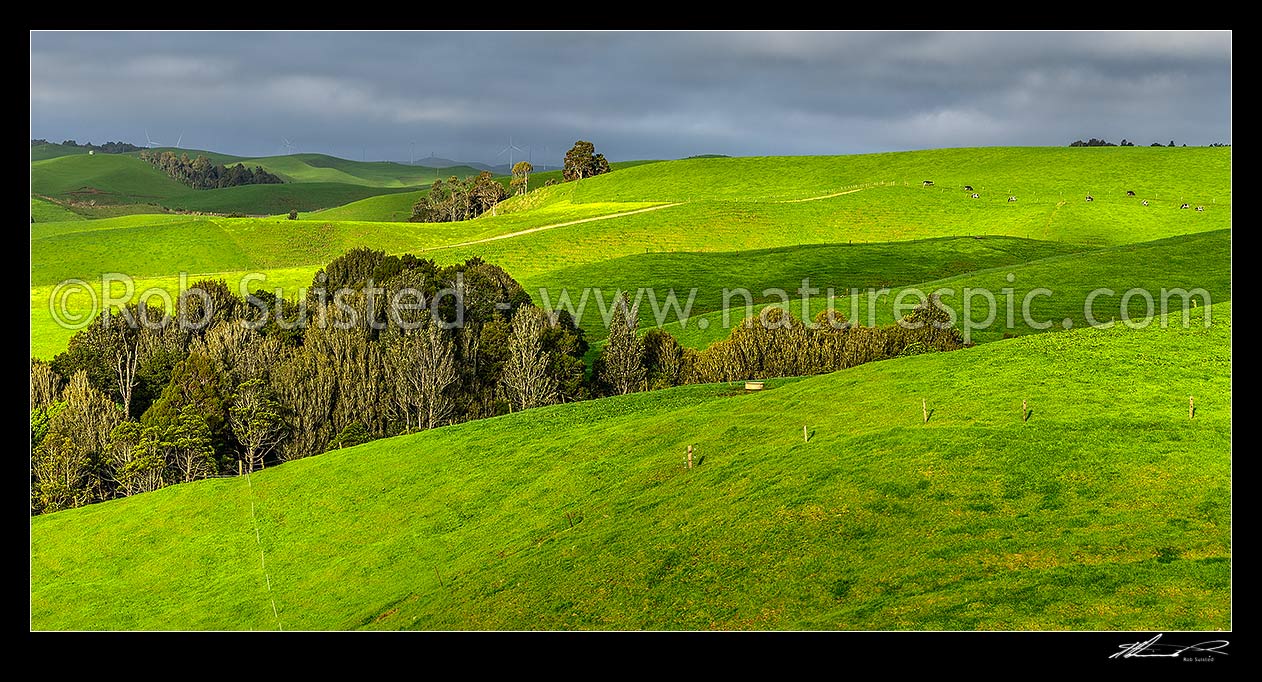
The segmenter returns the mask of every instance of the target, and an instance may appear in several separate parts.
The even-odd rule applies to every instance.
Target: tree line
[[[1071,147],[1113,147],[1117,146],[1126,147],[1134,147],[1134,143],[1124,139],[1118,144],[1111,143],[1103,139],[1091,138],[1087,141],[1077,140],[1069,145]],[[1166,146],[1158,142],[1153,142],[1149,147],[1176,147],[1175,141],[1171,140]],[[1227,146],[1220,143],[1212,143],[1207,146],[1214,147]],[[1188,146],[1185,142],[1182,146],[1186,147]]]
[[[428,259],[361,248],[347,252],[317,272],[305,298],[291,301],[262,290],[240,299],[222,280],[198,281],[175,300],[177,315],[135,304],[103,313],[72,337],[66,350],[49,362],[31,359],[31,513],[50,512],[218,475],[232,475],[380,438],[557,403],[695,383],[822,373],[894,356],[962,348],[963,342],[940,303],[928,301],[903,320],[913,324],[873,328],[850,325],[838,314],[821,313],[810,326],[774,307],[734,328],[728,338],[700,351],[685,347],[662,328],[638,333],[638,311],[625,295],[616,301],[608,339],[588,374],[583,358],[590,348],[583,332],[566,311],[546,312],[505,270],[476,258],[443,268]],[[415,306],[389,304],[404,294],[415,296]],[[304,318],[325,324],[298,324]]]
[[[194,159],[190,159],[186,153],[178,156],[169,150],[158,153],[145,150],[139,154],[139,158],[148,162],[161,170],[174,179],[195,189],[213,189],[255,184],[281,184],[284,180],[258,166],[251,169],[240,163],[233,166],[226,166],[214,163],[203,155],[199,155]]]
[[[81,145],[72,139],[61,141],[60,146],[81,148],[102,153],[108,153],[112,154],[133,152],[142,150],[143,148],[129,143],[109,141],[101,145],[95,145],[89,142]],[[45,139],[31,139],[31,147],[41,145],[54,144]]]

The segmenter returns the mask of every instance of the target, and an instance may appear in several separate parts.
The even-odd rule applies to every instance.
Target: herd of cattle
[[[980,196],[971,185],[964,185],[963,190],[970,193],[970,197],[979,200]],[[934,182],[930,180],[924,180],[921,187],[929,187],[934,186]],[[1135,197],[1136,193],[1131,190],[1126,190],[1126,197]],[[1085,196],[1085,202],[1094,202],[1094,197],[1089,194]],[[1010,195],[1006,202],[1017,202],[1016,195]],[[1182,203],[1179,209],[1186,209],[1190,208],[1189,203]],[[1204,206],[1197,206],[1195,211],[1202,212],[1205,210]],[[1141,202],[1144,207],[1149,206],[1149,200],[1146,199]]]

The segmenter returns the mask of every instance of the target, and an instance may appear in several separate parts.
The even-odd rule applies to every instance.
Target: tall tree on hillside
[[[210,428],[202,415],[191,405],[186,405],[181,411],[175,426],[166,434],[172,466],[179,481],[186,482],[207,478],[218,471]]]
[[[65,404],[49,419],[47,432],[32,456],[32,500],[37,510],[52,511],[84,505],[103,496],[103,488],[99,473],[110,447],[110,434],[121,419],[121,411],[107,395],[91,386],[84,370],[73,375],[61,394],[60,401]]]
[[[530,173],[534,171],[533,165],[526,161],[519,161],[511,168],[512,178],[509,185],[514,188],[515,194],[520,195],[528,192],[528,183]]]
[[[420,328],[389,335],[385,342],[383,357],[387,373],[393,380],[395,400],[404,413],[406,429],[412,427],[435,428],[451,415],[453,406],[448,390],[456,381],[458,376],[454,361],[453,346],[447,335],[438,325],[431,322]],[[416,414],[414,423],[411,414]]]
[[[49,364],[32,357],[31,364],[31,393],[30,397],[32,410],[42,409],[46,408],[56,400],[60,391],[61,379]]]
[[[602,352],[602,379],[614,394],[621,395],[641,390],[646,377],[646,369],[644,363],[644,343],[637,333],[638,321],[638,305],[631,305],[628,295],[624,292],[621,298],[616,300],[607,343]]]
[[[271,392],[262,380],[254,379],[241,384],[233,398],[229,413],[229,419],[233,434],[241,446],[240,457],[248,473],[264,466],[265,459],[281,442],[284,432],[284,423],[281,406],[272,396]]]
[[[228,423],[227,399],[225,395],[231,387],[215,362],[200,353],[190,353],[171,373],[171,379],[158,398],[140,418],[142,425],[155,427],[164,433],[176,426],[186,406],[192,405],[197,413],[206,421],[212,434],[216,451],[226,454],[231,440]]]
[[[508,195],[500,183],[494,180],[492,174],[488,171],[483,171],[474,180],[471,193],[478,206],[478,215],[490,209],[493,216],[496,215],[496,205]]]
[[[167,465],[168,444],[158,429],[142,426],[139,422],[127,420],[120,423],[111,433],[111,450],[106,462],[106,470],[116,494],[124,497],[159,489],[165,485],[164,475]]]
[[[564,159],[563,176],[565,181],[578,180],[609,172],[610,168],[608,163],[603,154],[595,153],[593,143],[579,139],[566,154]]]
[[[648,388],[652,390],[671,387],[681,383],[684,359],[684,349],[670,333],[660,328],[655,328],[648,330],[643,339],[644,349],[644,363]]]
[[[513,316],[509,338],[509,355],[502,368],[502,381],[505,391],[513,405],[520,410],[553,403],[557,392],[556,381],[548,374],[548,359],[544,351],[542,339],[547,322],[545,312],[532,306],[522,306]]]

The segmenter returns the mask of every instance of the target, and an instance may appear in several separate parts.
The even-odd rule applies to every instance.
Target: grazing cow
[[[922,186],[923,187],[933,186],[934,185],[933,181],[928,180],[924,180],[926,181],[923,181]]]
[[[1090,195],[1085,196],[1085,201],[1090,202],[1094,201],[1094,197]]]
[[[1205,210],[1203,206],[1198,206],[1195,210],[1199,212],[1204,212],[1204,210]]]
[[[1126,192],[1126,196],[1131,197],[1132,197],[1136,196],[1136,192],[1129,190]]]
[[[965,185],[963,189],[966,191],[972,192],[975,189],[970,185]]]
[[[1146,207],[1147,206],[1149,205],[1149,201],[1147,200],[1143,200],[1142,203],[1142,205]]]
[[[1188,203],[1183,203],[1180,207],[1180,209],[1186,209],[1190,208],[1190,207]]]
[[[1007,200],[1009,202],[1016,202],[1017,200],[1015,196],[1009,196]]]
[[[971,194],[971,198],[978,199],[979,197],[980,196],[976,193],[972,193],[974,194]]]

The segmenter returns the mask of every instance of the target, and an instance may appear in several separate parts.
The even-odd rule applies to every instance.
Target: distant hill
[[[49,144],[35,145],[31,147],[31,162],[71,155],[87,155],[89,150],[79,147],[66,146],[54,143]]]
[[[337,206],[372,196],[408,190],[407,185],[372,186],[366,178],[342,182],[313,180],[274,185],[252,185],[209,190],[195,190],[173,179],[155,167],[131,154],[78,154],[57,157],[31,163],[31,187],[34,194],[51,199],[79,215],[97,217],[139,212],[163,213],[167,209],[175,210],[272,215],[292,210],[309,211]],[[299,172],[312,166],[294,164],[286,167]],[[119,211],[122,206],[150,208],[137,210]],[[343,177],[355,177],[342,172]]]
[[[414,163],[408,165],[443,169],[455,166],[465,166],[475,168],[479,170],[493,170],[492,166],[484,163],[457,161],[441,157],[433,156],[429,156],[421,159],[417,159]]]

